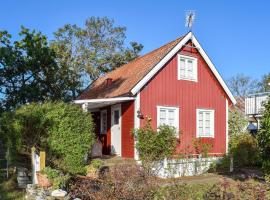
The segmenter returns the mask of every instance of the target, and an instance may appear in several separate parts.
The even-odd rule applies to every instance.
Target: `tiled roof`
[[[149,71],[167,55],[185,36],[179,38],[151,52],[139,57],[132,61],[108,73],[104,76],[99,78],[95,81],[77,98],[78,100],[89,99],[93,99],[110,98],[122,96],[131,96],[131,90],[143,77],[147,75]],[[112,82],[109,86],[105,83],[107,78],[111,78]]]

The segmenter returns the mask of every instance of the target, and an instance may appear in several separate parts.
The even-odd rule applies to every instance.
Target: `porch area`
[[[134,158],[134,139],[131,131],[134,127],[134,97],[119,97],[117,98],[100,99],[80,100],[75,100],[74,103],[81,105],[83,110],[92,114],[93,121],[95,125],[95,133],[98,139],[102,145],[102,150],[103,158],[107,158],[107,156],[111,155],[126,158]]]

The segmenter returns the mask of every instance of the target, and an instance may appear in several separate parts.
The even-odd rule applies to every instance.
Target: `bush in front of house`
[[[83,112],[81,108],[75,105],[62,102],[46,102],[48,103],[40,104],[34,103],[27,105],[25,105],[14,111],[3,115],[1,121],[5,120],[5,124],[1,124],[1,131],[7,134],[9,138],[16,138],[16,149],[27,152],[29,153],[32,146],[46,151],[47,155],[46,155],[48,163],[62,170],[73,174],[76,173],[85,173],[85,160],[95,141],[95,135],[93,129],[94,127],[90,113]],[[9,116],[4,118],[3,116]]]
[[[66,189],[67,186],[70,180],[71,176],[67,174],[65,174],[59,170],[51,168],[52,167],[46,167],[40,172],[43,174],[47,175],[47,176],[51,183],[52,181],[52,188],[55,189]]]
[[[158,131],[153,130],[149,121],[148,121],[146,125],[144,127],[134,130],[133,132],[137,140],[136,144],[136,148],[139,154],[139,158],[142,162],[143,166],[149,169],[152,169],[154,163],[160,161],[161,161],[172,156],[175,152],[177,143],[176,132],[175,128],[171,127],[167,125],[163,125],[158,128]]]
[[[65,171],[72,173],[85,173],[85,167],[84,167],[87,157],[90,152],[91,148],[95,141],[94,126],[90,113],[83,112],[81,108],[75,105],[60,102],[58,103],[48,103],[43,105],[46,106],[48,111],[46,115],[46,118],[50,123],[48,131],[49,136],[47,140],[48,148],[48,152],[52,157],[56,158],[55,164],[60,168]]]
[[[262,119],[260,124],[260,128],[259,132],[257,136],[260,150],[261,158],[262,156],[262,161],[263,169],[265,173],[270,174],[270,133],[270,99],[264,106],[265,109],[263,113]]]
[[[232,156],[234,161],[234,165],[237,167],[243,167],[247,166],[247,167],[260,165],[260,159],[258,143],[257,139],[252,134],[248,133],[246,127],[248,123],[245,117],[242,113],[237,110],[231,110],[229,114],[229,153],[230,155],[226,157],[228,158],[223,159],[224,161],[224,165],[222,166],[228,166],[230,158],[230,156]]]
[[[245,132],[246,133],[242,133],[235,135],[233,135],[230,139],[230,153],[233,157],[235,166],[238,167],[252,166],[256,166],[260,165],[260,159],[258,143],[257,139],[249,133]]]

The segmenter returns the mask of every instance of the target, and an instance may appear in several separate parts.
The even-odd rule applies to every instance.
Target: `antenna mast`
[[[192,33],[192,28],[195,18],[195,11],[193,10],[189,10],[187,11],[186,12],[186,20],[185,27],[189,28],[189,29]]]

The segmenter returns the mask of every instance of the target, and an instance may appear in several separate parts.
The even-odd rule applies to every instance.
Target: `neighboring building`
[[[248,129],[250,132],[255,133],[257,132],[260,127],[260,122],[262,115],[262,113],[264,109],[263,105],[269,98],[270,92],[266,92],[262,93],[252,94],[245,98],[245,114],[247,117],[249,122]]]
[[[75,103],[80,104],[87,110],[92,113],[96,127],[96,133],[102,142],[104,154],[115,154],[124,157],[133,158],[137,158],[134,138],[131,133],[132,129],[141,127],[145,125],[147,117],[151,117],[152,126],[156,129],[160,124],[167,124],[173,126],[180,132],[177,136],[181,141],[178,148],[183,149],[192,145],[193,138],[203,138],[203,141],[213,144],[213,147],[210,153],[214,156],[220,156],[226,153],[228,146],[228,110],[230,106],[236,103],[235,99],[211,61],[193,34],[189,33],[111,72],[93,82],[78,98]]]

